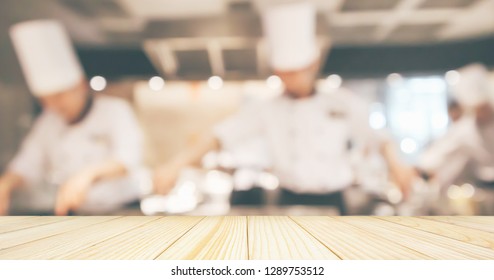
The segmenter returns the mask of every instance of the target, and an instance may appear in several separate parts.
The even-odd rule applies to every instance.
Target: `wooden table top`
[[[217,217],[171,216],[167,217],[153,216],[147,217],[127,216],[64,217],[24,216],[20,217],[0,217],[0,259],[188,259],[220,260],[233,259],[421,259],[494,259],[494,217],[386,217],[270,216],[233,216]]]

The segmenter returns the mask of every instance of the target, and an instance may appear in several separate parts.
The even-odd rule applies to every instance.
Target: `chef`
[[[350,92],[339,90],[328,93],[316,89],[315,84],[319,69],[320,52],[317,43],[315,31],[316,9],[311,3],[299,2],[270,7],[263,14],[263,24],[265,36],[270,50],[269,57],[273,71],[284,83],[285,91],[282,96],[243,108],[240,112],[216,126],[211,134],[198,143],[194,149],[189,150],[156,170],[155,183],[158,192],[166,193],[176,179],[179,170],[188,165],[197,162],[210,149],[223,149],[230,150],[248,139],[261,136],[265,139],[272,161],[272,172],[279,178],[281,189],[279,205],[323,205],[336,207],[342,215],[346,212],[342,192],[354,182],[354,175],[350,164],[349,151],[350,147],[361,147],[376,148],[384,153],[397,178],[405,185],[411,173],[401,172],[406,170],[394,153],[391,145],[381,143],[369,127],[366,105]]]
[[[30,90],[42,106],[43,112],[36,120],[31,130],[23,142],[21,148],[0,179],[0,214],[15,213],[55,213],[60,216],[70,213],[95,214],[111,211],[138,198],[137,171],[141,163],[141,134],[138,124],[130,106],[126,102],[113,97],[94,95],[90,93],[85,76],[64,27],[58,22],[53,20],[37,20],[16,24],[11,29],[11,37],[25,77]]]
[[[488,79],[488,73],[486,68],[479,64],[471,64],[458,69],[460,78],[457,84],[453,86],[452,90],[455,97],[462,108],[462,116],[452,124],[444,136],[436,141],[421,157],[418,164],[420,169],[432,177],[435,182],[444,187],[454,183],[465,170],[467,166],[472,166],[476,179],[485,182],[494,182],[494,116],[493,112],[494,98],[494,93]]]
[[[488,79],[488,71],[482,64],[471,64],[458,69],[459,80],[451,89],[454,97],[461,106],[461,117],[454,121],[444,136],[437,140],[421,157],[419,161],[419,169],[431,176],[433,180],[441,186],[449,186],[465,171],[466,166],[472,166],[474,174],[474,179],[484,183],[494,184],[494,115],[493,110],[494,106],[494,93]]]

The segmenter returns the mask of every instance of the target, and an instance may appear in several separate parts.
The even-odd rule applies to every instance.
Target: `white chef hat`
[[[493,93],[489,83],[487,69],[481,64],[476,63],[474,64],[470,64],[457,70],[459,74],[459,80],[452,87],[452,92],[454,96],[463,107],[468,108],[472,108],[486,102],[491,102]]]
[[[286,71],[297,70],[302,69],[308,66],[319,58],[320,52],[316,38],[316,7],[309,2],[294,2],[286,4],[272,6],[266,9],[263,14],[263,22],[264,32],[269,48],[269,56],[271,67],[277,70]]]
[[[54,20],[37,20],[19,23],[11,27],[10,34],[26,80],[30,89],[35,96],[45,96],[54,94],[61,91],[69,89],[77,84],[84,76],[82,68],[66,31],[62,24]]]

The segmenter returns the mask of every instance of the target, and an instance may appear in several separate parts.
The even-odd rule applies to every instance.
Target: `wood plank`
[[[154,259],[158,256],[183,235],[200,221],[204,217],[164,217],[138,227],[95,245],[72,253],[64,256],[64,259],[119,260],[141,259],[139,260]]]
[[[476,217],[454,216],[424,216],[420,218],[441,222],[453,224],[464,227],[474,229],[485,231],[489,232],[494,233],[494,220],[490,217],[486,217],[483,219],[479,219],[480,217]]]
[[[248,218],[249,255],[251,259],[269,259],[273,260],[290,259],[339,259],[338,257],[310,234],[296,223],[288,217],[274,216],[253,216]]]
[[[279,217],[275,216],[255,217],[94,217],[42,217],[0,217],[0,259],[222,259],[428,259],[494,259],[494,217],[468,217],[464,216],[446,217]]]
[[[119,235],[134,228],[150,222],[160,217],[120,217],[106,222],[87,226],[81,229],[22,244],[11,248],[0,250],[0,259],[63,259],[63,256],[71,253],[94,245]]]
[[[454,218],[458,218],[484,224],[488,224],[493,225],[494,223],[494,216],[453,216]]]
[[[27,219],[33,217],[31,216],[0,216],[0,226],[2,223],[15,221]]]
[[[0,222],[0,233],[4,233],[23,229],[51,223],[54,223],[74,218],[75,217],[64,217],[42,216],[8,216],[4,217],[1,217]]]
[[[436,234],[458,240],[464,242],[492,249],[494,249],[494,234],[479,230],[462,227],[453,224],[449,224],[431,220],[423,219],[415,217],[403,217],[396,216],[392,217],[378,217],[378,218],[420,230]]]
[[[473,245],[456,240],[419,230],[372,217],[336,217],[334,218],[375,233],[390,241],[397,243],[430,256],[434,258],[446,260],[451,259],[494,259],[494,251],[483,247]]]
[[[195,259],[212,260],[235,260],[248,259],[247,234],[247,217],[242,217],[226,216],[224,217],[207,217],[202,220],[181,238],[161,254],[157,259],[172,259],[176,260],[180,259],[189,260]]]
[[[107,221],[117,217],[76,217],[78,218],[66,219],[55,219],[60,221],[58,222],[38,225],[38,226],[26,228],[20,230],[12,231],[6,233],[0,234],[0,250],[16,246],[22,244],[45,238],[70,231],[79,229],[95,224]]]
[[[333,252],[343,259],[430,259],[431,257],[385,239],[371,231],[367,231],[332,218],[328,217],[290,217],[296,222],[304,228]]]

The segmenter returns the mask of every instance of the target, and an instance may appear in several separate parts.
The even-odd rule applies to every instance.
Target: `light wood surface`
[[[279,259],[485,259],[494,259],[494,217],[381,217],[277,216],[171,217],[102,216],[98,217],[0,217],[0,259],[202,259],[206,260]]]
[[[305,230],[296,224],[290,217],[271,216],[248,217],[249,255],[250,259],[339,259],[336,255]]]
[[[225,260],[230,259],[248,259],[247,246],[247,228],[246,217],[236,217],[228,216],[226,217],[206,217],[198,223],[181,238],[168,249],[161,254],[157,259],[205,259],[212,260],[221,259]]]

